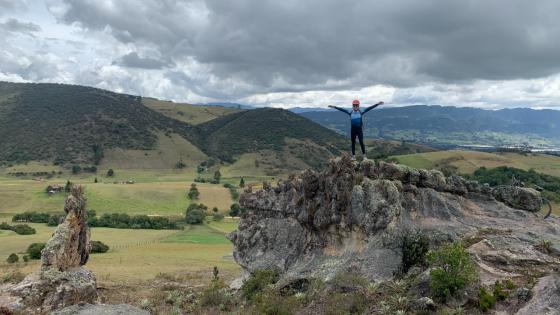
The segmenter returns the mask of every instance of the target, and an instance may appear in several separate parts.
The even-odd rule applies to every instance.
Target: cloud
[[[6,22],[0,23],[0,30],[7,31],[5,32],[18,33],[16,32],[30,34],[41,31],[41,27],[39,25],[29,22],[22,22],[18,20],[13,18],[9,18]]]
[[[168,67],[173,66],[173,63],[150,58],[143,58],[139,56],[136,52],[132,52],[123,56],[117,60],[113,62],[113,64],[120,65],[125,67],[147,69],[160,69]]]
[[[147,43],[156,47],[165,59],[179,61],[188,58],[209,66],[213,75],[223,80],[234,79],[254,86],[254,91],[282,92],[315,89],[342,89],[384,84],[402,87],[418,86],[428,81],[457,82],[477,80],[503,80],[536,78],[551,75],[560,71],[557,57],[560,53],[560,23],[554,12],[560,12],[560,1],[541,1],[538,6],[525,1],[462,1],[444,2],[432,0],[424,1],[353,1],[343,2],[334,0],[288,1],[142,1],[66,1],[67,10],[59,15],[59,19],[67,23],[77,23],[87,29],[107,30],[122,43]]]
[[[14,11],[21,11],[26,9],[27,7],[25,3],[25,1],[17,0],[0,0],[0,16],[1,16]]]
[[[0,27],[0,33],[11,36],[0,36],[0,72],[3,76],[43,82],[57,81],[108,88],[128,93],[154,96],[182,101],[201,102],[208,100],[245,102],[257,105],[292,106],[323,106],[326,102],[343,103],[354,98],[372,102],[381,99],[393,104],[430,103],[485,107],[516,106],[554,107],[560,104],[560,97],[557,93],[560,69],[560,21],[556,16],[560,8],[560,1],[543,0],[537,5],[521,0],[461,1],[412,0],[392,1],[364,1],[311,0],[305,1],[239,0],[235,1],[171,0],[53,0],[21,2],[18,10],[10,1],[0,0],[0,9],[11,7]],[[16,11],[27,6],[29,10],[15,16]]]

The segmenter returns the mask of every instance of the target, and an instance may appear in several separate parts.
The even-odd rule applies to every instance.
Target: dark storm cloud
[[[40,26],[30,22],[23,22],[16,20],[18,19],[11,18],[4,22],[0,22],[0,30],[1,30],[14,33],[25,33],[30,34],[34,32],[38,32],[41,30]]]
[[[191,59],[209,67],[211,74],[222,80],[240,80],[261,92],[318,89],[343,89],[382,84],[404,87],[422,85],[429,81],[460,82],[482,79],[501,80],[542,77],[560,72],[560,20],[556,17],[560,9],[560,1],[548,0],[533,2],[520,0],[504,1],[442,1],[428,0],[384,1],[292,0],[276,1],[249,0],[195,1],[88,1],[64,0],[67,10],[58,18],[67,23],[77,23],[86,29],[109,30],[120,42],[154,46],[163,58],[178,63]]]
[[[149,69],[160,69],[172,66],[173,63],[163,61],[155,59],[149,58],[143,58],[139,56],[135,51],[125,55],[112,63],[123,66],[132,68]]]

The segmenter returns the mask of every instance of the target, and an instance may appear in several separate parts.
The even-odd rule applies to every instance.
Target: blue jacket
[[[372,105],[372,106],[365,108],[362,112],[361,110],[355,111],[352,109],[349,110],[347,109],[334,106],[333,108],[334,108],[345,113],[349,115],[351,119],[351,126],[354,128],[361,128],[363,124],[362,116],[369,111],[375,108],[380,105]]]

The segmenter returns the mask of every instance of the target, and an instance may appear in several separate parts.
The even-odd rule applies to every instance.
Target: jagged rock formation
[[[283,272],[284,279],[310,277],[330,278],[339,270],[359,271],[373,281],[391,279],[400,266],[402,254],[398,244],[398,236],[406,230],[421,230],[429,235],[432,245],[459,239],[469,239],[472,245],[469,249],[479,266],[482,283],[489,283],[500,278],[515,276],[527,271],[549,273],[553,265],[559,264],[560,242],[560,220],[555,217],[545,221],[535,213],[540,207],[540,194],[532,189],[509,187],[492,189],[456,176],[446,177],[439,171],[428,171],[380,161],[353,162],[347,157],[332,161],[323,172],[307,171],[278,183],[277,188],[265,183],[262,190],[254,192],[248,191],[240,197],[240,203],[248,210],[241,219],[238,230],[228,235],[234,246],[234,258],[248,273],[263,268],[276,268]],[[548,241],[549,253],[542,252],[538,246],[544,240]]]
[[[31,310],[47,311],[83,302],[92,303],[97,300],[96,280],[94,274],[83,266],[88,260],[90,249],[90,233],[86,220],[86,213],[85,209],[86,201],[82,186],[74,186],[66,200],[64,209],[67,215],[63,223],[58,226],[52,237],[47,243],[41,254],[41,265],[39,270],[27,276],[21,283],[9,288],[8,292],[19,299],[20,308]]]

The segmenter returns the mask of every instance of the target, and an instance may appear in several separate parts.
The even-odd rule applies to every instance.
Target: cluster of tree
[[[165,229],[180,229],[177,224],[166,217],[157,216],[137,215],[131,216],[125,213],[105,213],[99,217],[95,216],[95,211],[91,210],[88,213],[87,223],[91,227],[103,227],[125,229],[154,229],[158,230]]]
[[[229,215],[233,217],[237,217],[245,213],[246,209],[242,207],[237,203],[235,203],[230,206]]]
[[[512,184],[513,178],[522,182],[528,187],[543,189],[543,195],[550,200],[556,201],[560,201],[560,177],[539,173],[532,169],[528,171],[504,166],[491,169],[489,169],[482,167],[475,171],[473,175],[469,177],[482,183],[486,183],[491,186],[506,185]]]
[[[64,218],[66,214],[60,213],[52,214],[44,212],[28,211],[23,213],[17,214],[12,217],[12,222],[20,222],[41,223],[45,223],[49,226],[57,226]]]
[[[96,166],[92,166],[84,167],[83,168],[79,165],[73,165],[71,169],[73,174],[77,174],[81,172],[82,171],[91,173],[95,173],[97,172],[97,168]]]
[[[214,173],[213,178],[209,179],[199,176],[193,180],[196,182],[203,183],[220,184],[221,174],[219,170],[216,170]]]
[[[237,189],[238,188],[233,185],[229,183],[224,183],[223,186],[224,187],[228,189],[229,189],[231,196],[233,200],[238,200],[239,196],[239,194]]]
[[[0,230],[9,230],[14,231],[16,234],[21,235],[29,235],[36,234],[36,230],[28,225],[26,224],[9,225],[8,223],[4,222],[0,224]]]
[[[20,222],[41,223],[48,223],[50,216],[50,214],[45,212],[27,211],[22,213],[16,214],[12,217],[12,222]]]
[[[39,172],[30,172],[32,173],[18,171],[20,172],[13,172],[7,173],[8,175],[18,177],[30,176],[37,177],[45,177],[49,179],[53,177],[58,174],[58,175],[62,175],[62,171],[55,172],[54,170],[50,172],[43,171]]]
[[[199,204],[193,203],[188,206],[185,216],[185,221],[189,224],[202,224],[206,216],[206,212],[208,208],[203,204]]]
[[[131,216],[125,213],[108,213],[104,214],[100,217],[97,216],[95,210],[87,210],[87,222],[90,227],[102,227],[128,229],[179,229],[179,227],[176,223],[165,217],[155,216],[139,215]],[[62,222],[66,215],[63,213],[52,214],[39,212],[25,212],[25,213],[13,215],[12,221],[16,222],[21,221],[37,223],[47,223],[48,226],[57,226]]]
[[[191,200],[198,200],[200,194],[196,184],[192,182],[191,187],[188,193],[188,198]]]
[[[197,167],[197,171],[199,174],[204,172],[208,169],[219,163],[220,162],[216,159],[212,158],[209,159],[204,161],[200,163]]]
[[[41,252],[45,247],[47,243],[33,243],[28,246],[26,251],[26,255],[24,257],[24,261],[27,261],[27,259],[34,259],[36,260],[41,258]],[[93,239],[90,243],[92,247],[90,253],[104,253],[109,250],[109,246],[100,241],[93,241]]]
[[[187,166],[183,161],[181,158],[177,163],[176,161],[175,168],[178,169],[182,169],[186,167]]]

